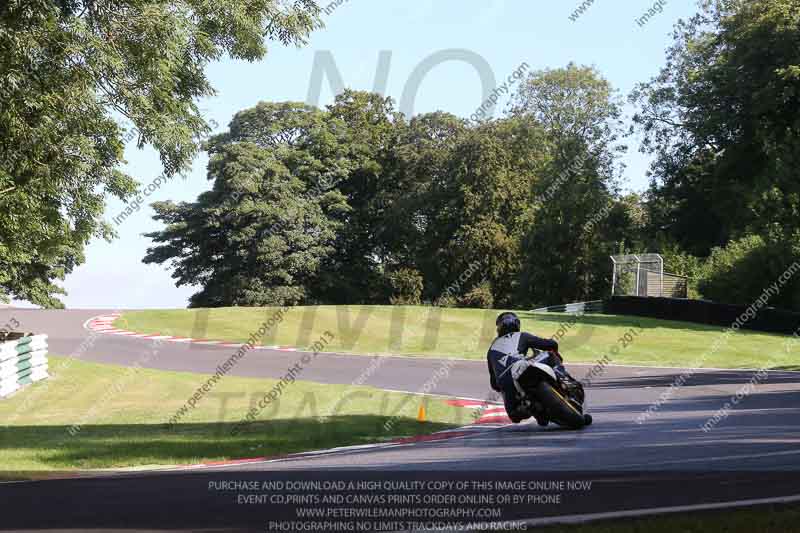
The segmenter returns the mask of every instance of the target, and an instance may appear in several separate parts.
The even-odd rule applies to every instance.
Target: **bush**
[[[466,307],[486,309],[492,308],[494,303],[494,299],[490,284],[488,281],[484,281],[459,298],[458,303],[460,307]]]
[[[701,297],[698,288],[698,282],[703,276],[703,263],[702,259],[680,250],[678,246],[673,244],[673,245],[664,246],[659,253],[663,257],[664,263],[664,271],[667,273],[688,277],[688,296],[691,300]]]
[[[423,279],[420,273],[416,269],[406,268],[401,268],[389,274],[388,279],[392,292],[390,299],[391,305],[420,305],[423,287]]]
[[[800,263],[792,266],[799,258],[794,255],[790,242],[767,239],[757,235],[750,235],[743,238],[729,242],[727,246],[713,249],[703,268],[703,275],[698,284],[698,289],[703,297],[718,302],[736,304],[749,304],[761,296],[768,287],[778,283],[778,294],[771,292],[768,306],[787,309],[800,310],[800,272],[794,271],[783,286],[779,283],[779,278],[788,276],[790,268],[800,268]]]
[[[459,301],[456,297],[446,294],[434,300],[433,305],[440,307],[453,308],[458,307]]]

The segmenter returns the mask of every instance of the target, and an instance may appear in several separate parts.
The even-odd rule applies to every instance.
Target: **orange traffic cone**
[[[419,409],[418,412],[418,417],[417,415],[418,422],[425,422],[426,418],[426,412],[424,404],[421,404]]]

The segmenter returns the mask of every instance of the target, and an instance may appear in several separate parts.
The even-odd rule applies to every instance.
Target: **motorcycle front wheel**
[[[570,404],[568,400],[549,383],[545,381],[540,381],[536,388],[536,397],[543,405],[551,420],[561,425],[574,429],[581,429],[587,424],[583,414]]]

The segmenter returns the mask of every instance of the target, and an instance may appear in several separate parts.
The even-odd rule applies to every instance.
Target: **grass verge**
[[[467,423],[470,411],[433,399],[387,392],[368,387],[353,387],[297,381],[288,385],[281,396],[261,413],[258,419],[233,436],[232,429],[246,414],[250,406],[273,387],[275,380],[225,377],[171,430],[165,423],[207,378],[201,375],[90,363],[61,357],[51,357],[51,379],[31,385],[0,404],[0,466],[7,472],[109,468],[190,463],[279,454],[382,441],[401,436],[425,434]],[[422,400],[426,403],[426,422],[418,422],[417,417]],[[334,413],[330,413],[344,395],[350,398]],[[390,419],[394,420],[389,432],[383,426]]]
[[[624,364],[732,368],[760,368],[768,360],[772,368],[797,369],[797,354],[800,341],[784,336],[742,330],[711,354],[712,349],[724,328],[689,323],[636,317],[591,314],[580,317],[519,311],[524,330],[546,337],[554,336],[561,330],[562,351],[568,362],[596,362],[616,346],[626,346],[611,357],[610,364]],[[494,334],[495,310],[455,309],[414,306],[309,306],[291,308],[280,323],[258,341],[264,345],[285,345],[308,348],[328,330],[335,336],[323,350],[359,354],[399,354],[413,356],[448,357],[483,359]],[[129,311],[114,322],[117,327],[142,332],[243,342],[276,312],[276,308],[221,308],[213,309]],[[632,330],[637,332],[629,343],[619,340]]]
[[[625,520],[616,520],[573,526],[556,526],[544,527],[540,530],[547,533],[675,533],[750,533],[756,531],[760,533],[786,533],[800,531],[800,506],[773,506],[734,510],[725,510],[695,513],[686,513]]]

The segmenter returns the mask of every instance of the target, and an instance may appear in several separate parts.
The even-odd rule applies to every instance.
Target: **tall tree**
[[[800,238],[800,183],[797,170],[800,166],[800,0],[717,0],[702,3],[700,12],[693,18],[676,26],[673,45],[667,52],[667,64],[655,79],[638,87],[631,95],[631,101],[640,107],[635,119],[644,136],[643,150],[655,154],[652,189],[652,216],[658,230],[667,232],[689,252],[704,257],[714,247],[753,232],[773,234],[779,230],[788,241]]]
[[[83,248],[92,237],[112,238],[112,228],[101,220],[107,194],[125,200],[136,191],[136,180],[122,171],[124,120],[137,133],[137,146],[152,145],[159,153],[167,176],[186,170],[208,128],[197,107],[197,99],[214,94],[203,70],[212,61],[224,56],[253,61],[266,53],[265,39],[299,45],[319,23],[317,4],[311,0],[297,0],[290,5],[278,0],[151,0],[10,0],[0,3],[0,228],[0,300],[12,295],[44,306],[61,306],[56,296],[64,292],[55,283],[84,260]]]
[[[387,282],[389,259],[380,237],[380,221],[384,218],[385,204],[382,191],[391,185],[390,181],[394,173],[394,155],[399,133],[405,126],[403,115],[396,111],[392,100],[373,93],[346,90],[328,107],[329,119],[347,169],[337,184],[337,190],[343,194],[349,208],[342,221],[342,230],[338,232],[334,253],[327,259],[316,291],[320,299],[333,303],[372,303],[386,301],[389,289]]]
[[[498,305],[509,305],[520,301],[519,286],[521,252],[520,245],[521,237],[528,229],[527,216],[533,203],[532,190],[540,182],[542,169],[546,166],[549,154],[543,148],[546,144],[546,138],[540,125],[533,121],[516,118],[508,118],[483,124],[471,130],[454,148],[451,164],[453,179],[452,191],[438,222],[445,228],[452,228],[438,255],[439,266],[447,275],[447,281],[452,282],[477,262],[481,271],[469,282],[472,287],[485,277],[492,293],[492,300]]]
[[[440,249],[453,233],[458,222],[453,216],[455,197],[458,191],[458,184],[453,171],[452,159],[453,151],[468,130],[466,121],[448,113],[434,112],[413,117],[400,135],[395,153],[396,162],[393,174],[382,189],[380,203],[385,207],[379,228],[381,239],[387,248],[387,258],[392,268],[412,268],[419,272],[423,280],[424,299],[435,300],[440,297],[449,280],[449,274],[443,271]],[[442,222],[449,217],[450,223]]]
[[[548,152],[547,164],[541,172],[541,179],[532,184],[530,208],[526,218],[526,231],[522,239],[522,285],[529,303],[541,304],[596,297],[605,289],[606,269],[597,270],[599,254],[607,256],[607,246],[602,246],[597,237],[604,232],[587,231],[587,225],[602,227],[609,220],[603,215],[615,201],[618,171],[617,156],[626,148],[619,144],[621,105],[610,84],[595,69],[569,64],[566,68],[532,72],[512,97],[509,114],[542,124],[545,138],[544,149]]]
[[[168,225],[163,230],[147,234],[158,245],[149,249],[143,262],[171,264],[178,285],[202,285],[202,290],[191,298],[191,307],[274,305],[290,305],[305,301],[310,297],[308,289],[318,279],[321,264],[331,253],[339,222],[349,210],[343,196],[327,184],[336,182],[340,168],[336,145],[331,139],[327,113],[301,104],[262,104],[235,115],[229,131],[209,140],[209,178],[214,180],[212,191],[201,194],[196,202],[176,205],[170,202],[155,203],[156,219]]]
[[[383,237],[401,266],[416,268],[423,276],[425,299],[436,300],[446,292],[456,299],[463,297],[485,279],[485,289],[491,292],[491,300],[501,306],[514,300],[519,270],[519,242],[524,215],[529,205],[531,185],[542,165],[542,129],[530,121],[513,118],[488,122],[476,127],[468,127],[464,120],[446,113],[437,112],[414,117],[402,135],[397,148],[396,176],[389,180],[383,191],[387,198],[385,216],[381,224]]]

